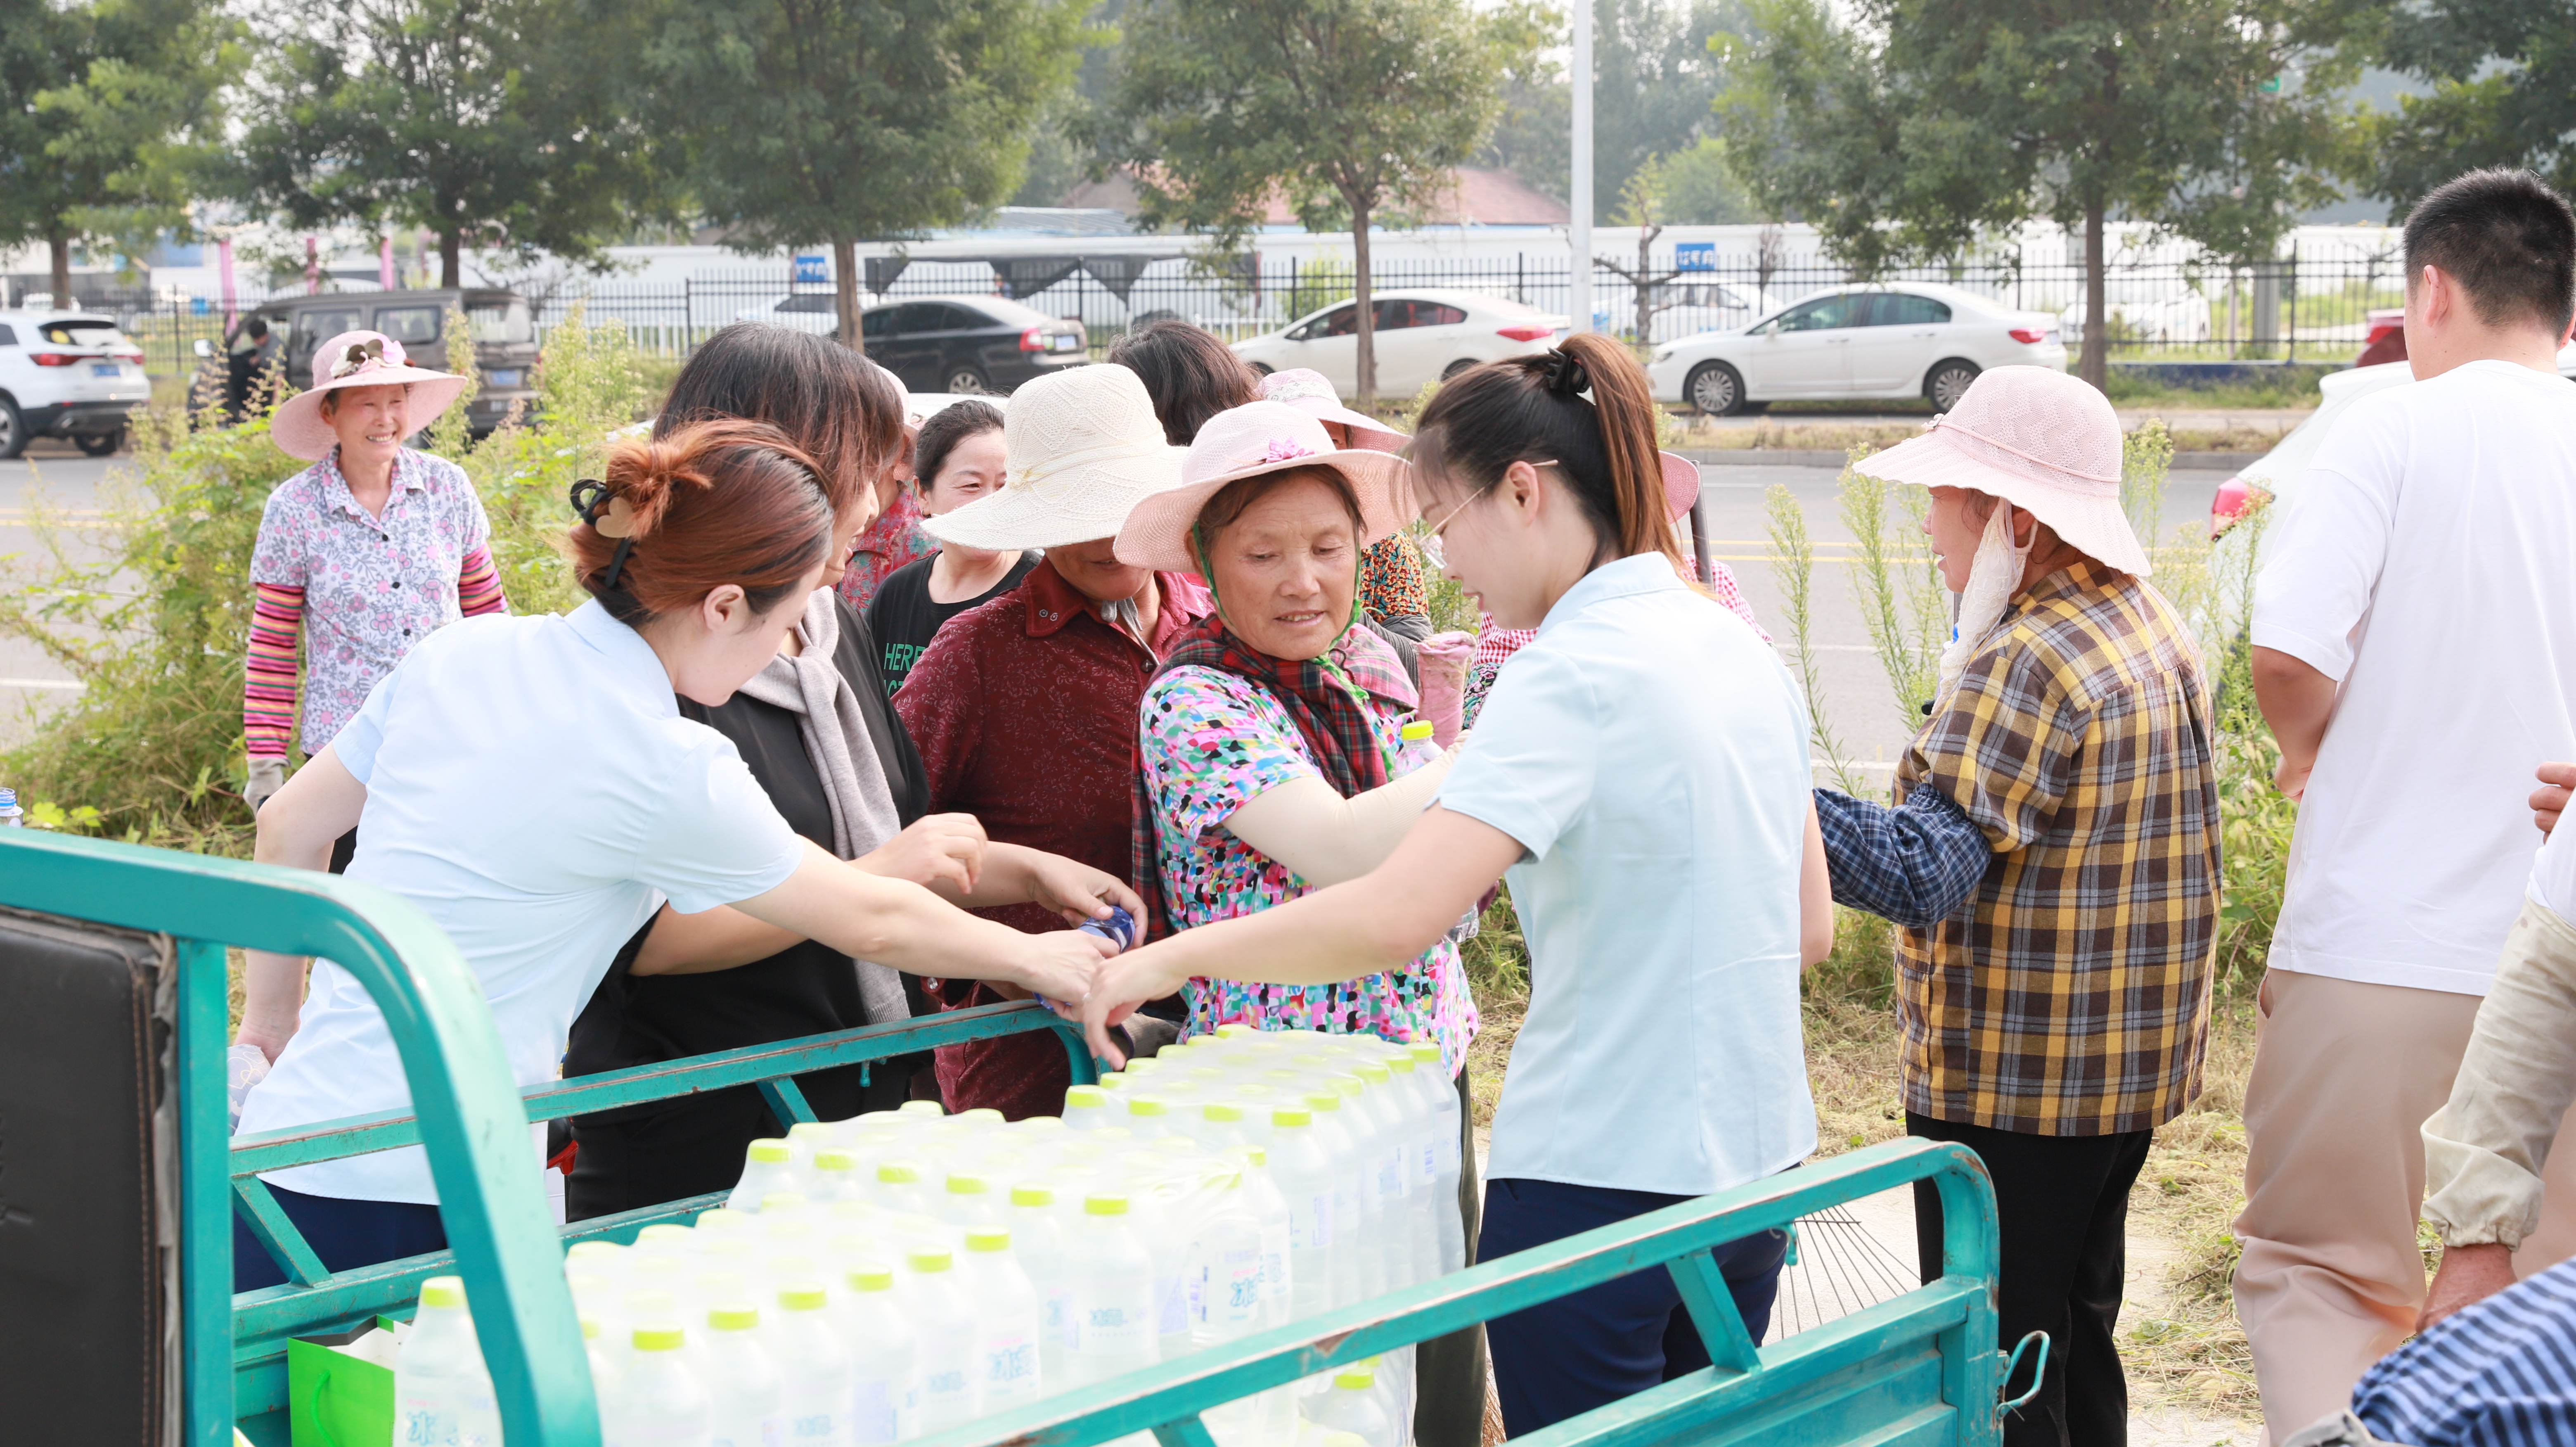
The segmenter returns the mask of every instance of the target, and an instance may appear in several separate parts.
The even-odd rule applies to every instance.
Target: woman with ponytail
[[[871,856],[845,863],[790,828],[723,733],[683,717],[676,697],[719,707],[771,662],[847,540],[817,463],[774,427],[724,419],[614,449],[601,479],[576,485],[568,547],[589,601],[570,615],[474,618],[432,634],[373,689],[354,718],[260,810],[258,860],[321,870],[337,837],[365,824],[347,874],[411,898],[454,941],[477,980],[520,1085],[553,1079],[574,1017],[620,949],[667,902],[684,917],[718,910],[908,972],[971,970],[1059,998],[1083,997],[1102,957],[1091,935],[1023,933],[964,914],[984,873],[980,832],[948,834],[932,887],[888,876]],[[406,1082],[382,1015],[353,977],[324,961],[303,993],[305,960],[252,953],[245,994],[301,1015],[272,1072],[248,1094],[239,1129],[255,1133],[410,1105]],[[409,1148],[285,1169],[265,1178],[328,1268],[338,1270],[437,1249],[445,1242],[424,1154]],[[1105,873],[1084,870],[1078,886],[1043,901],[1077,920],[1138,902]],[[236,1289],[281,1283],[284,1275],[246,1229],[236,1229]]]
[[[1121,1004],[1162,995],[1197,976],[1313,986],[1402,967],[1437,942],[1500,876],[1508,878],[1531,954],[1532,996],[1495,1116],[1478,1258],[1491,1259],[1791,1168],[1815,1146],[1815,1121],[1804,1066],[1797,976],[1832,947],[1831,898],[1810,792],[1806,717],[1787,672],[1751,626],[1691,583],[1668,511],[1647,380],[1623,346],[1580,334],[1558,351],[1482,366],[1443,387],[1418,421],[1411,477],[1427,554],[1503,626],[1538,630],[1497,684],[1428,808],[1373,869],[1259,913],[1191,928],[1105,963],[1086,1012],[1096,1028]],[[1487,1326],[1507,1430],[1516,1437],[1709,1364],[1669,1273],[1654,1269],[1495,1321]],[[1786,1242],[1774,1231],[1721,1247],[1718,1260],[1755,1340],[1765,1329]]]

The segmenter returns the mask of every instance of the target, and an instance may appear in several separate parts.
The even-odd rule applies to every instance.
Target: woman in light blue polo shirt
[[[1832,947],[1830,888],[1809,792],[1808,720],[1784,666],[1745,623],[1689,582],[1663,499],[1648,382],[1621,345],[1582,334],[1555,352],[1480,367],[1445,385],[1422,415],[1414,446],[1416,493],[1433,563],[1463,582],[1500,626],[1539,629],[1500,678],[1433,806],[1375,872],[1257,914],[1194,928],[1105,963],[1089,1009],[1094,1033],[1118,1004],[1163,996],[1191,976],[1318,984],[1396,967],[1434,942],[1500,875],[1508,878],[1531,953],[1532,996],[1494,1120],[1480,1258],[1490,1259],[1791,1168],[1816,1144],[1799,1013],[1798,972]],[[1656,1268],[1488,1324],[1507,1429],[1516,1437],[1709,1364],[1669,1273]],[[1724,1247],[1719,1260],[1755,1340],[1764,1332],[1786,1243],[1775,1232]]]
[[[838,521],[812,460],[772,426],[719,419],[615,450],[601,482],[576,488],[583,521],[568,539],[589,601],[568,616],[485,617],[437,630],[371,690],[355,718],[260,810],[257,859],[320,870],[339,835],[364,822],[349,874],[407,896],[447,933],[475,975],[519,1086],[553,1079],[571,1023],[624,941],[668,903],[719,929],[775,927],[896,968],[1005,980],[1059,998],[1082,998],[1092,983],[1102,948],[1079,931],[1027,935],[953,907],[1037,902],[1077,920],[1143,904],[1111,875],[1050,856],[994,858],[971,818],[936,815],[854,862],[837,859],[790,829],[723,734],[680,715],[674,694],[716,707],[765,666],[821,581]],[[320,962],[305,995],[301,960],[253,952],[245,982],[251,996],[280,996],[298,1027],[243,1108],[241,1132],[266,1132],[411,1104],[385,1017],[348,972]],[[444,1247],[425,1153],[409,1148],[292,1167],[263,1177],[326,1266],[336,1271]],[[236,1229],[236,1290],[277,1284],[283,1276],[247,1229]]]

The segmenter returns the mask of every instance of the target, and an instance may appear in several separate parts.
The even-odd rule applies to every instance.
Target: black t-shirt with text
[[[866,607],[868,631],[876,638],[888,695],[898,692],[912,666],[927,648],[940,628],[950,619],[1020,585],[1042,554],[1036,550],[1024,550],[1016,563],[997,583],[976,597],[953,603],[938,603],[930,598],[929,587],[935,556],[915,560],[889,575]]]

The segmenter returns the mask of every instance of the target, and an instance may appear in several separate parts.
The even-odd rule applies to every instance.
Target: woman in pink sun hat
[[[278,485],[266,502],[250,568],[256,595],[246,666],[244,722],[249,778],[243,795],[254,811],[284,783],[290,742],[308,757],[321,751],[384,675],[433,630],[462,617],[508,610],[489,548],[489,525],[474,486],[455,464],[403,445],[465,393],[468,378],[410,365],[400,342],[372,330],[333,337],[315,353],[316,385],[277,407],[270,430],[281,451],[314,464]],[[334,868],[346,865],[355,836],[335,850]]]

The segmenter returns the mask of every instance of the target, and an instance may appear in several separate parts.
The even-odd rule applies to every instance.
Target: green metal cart
[[[518,1447],[597,1447],[600,1438],[583,1345],[560,1265],[568,1240],[631,1240],[644,1225],[691,1216],[721,1201],[715,1194],[556,1228],[529,1143],[528,1124],[705,1090],[756,1084],[783,1120],[814,1119],[792,1076],[1000,1034],[1054,1029],[1078,1082],[1097,1078],[1080,1033],[1031,1004],[991,1007],[517,1089],[475,982],[452,944],[415,906],[385,890],[345,878],[16,829],[0,835],[0,905],[170,936],[176,947],[184,1447],[225,1447],[237,1425],[258,1447],[284,1447],[287,1342],[409,1312],[423,1278],[452,1271],[463,1276],[511,1442]],[[1958,1146],[1905,1140],[1667,1209],[1007,1413],[925,1442],[930,1447],[1006,1442],[1082,1447],[1149,1430],[1167,1447],[1214,1447],[1199,1414],[1210,1407],[1650,1267],[1671,1269],[1716,1365],[1551,1429],[1534,1441],[1626,1447],[1669,1441],[1986,1447],[1998,1440],[1999,1392],[2012,1367],[1996,1349],[1994,1197],[1975,1156]],[[388,1018],[418,1113],[359,1117],[293,1131],[229,1138],[224,1077],[227,945],[327,957],[359,979]],[[1752,1343],[1709,1254],[1713,1246],[1922,1178],[1935,1181],[1945,1209],[1944,1277],[1893,1299],[1763,1347]],[[426,1146],[451,1250],[339,1273],[326,1272],[257,1176],[265,1170],[416,1144]],[[235,1295],[230,1289],[236,1212],[288,1270],[288,1285]]]

